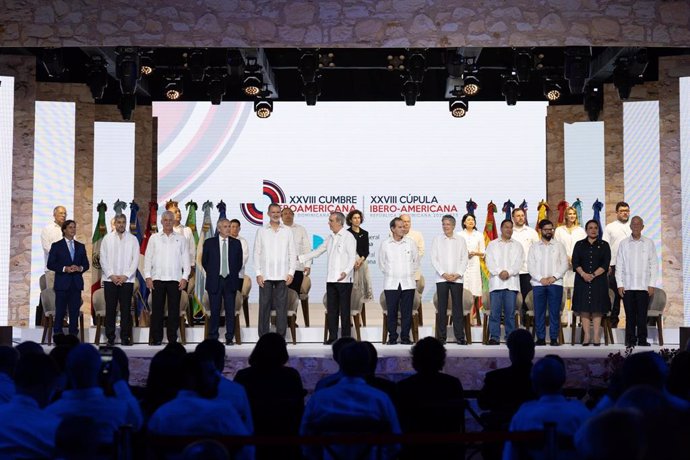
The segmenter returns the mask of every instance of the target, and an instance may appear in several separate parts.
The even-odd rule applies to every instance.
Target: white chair
[[[421,295],[419,291],[415,291],[414,296],[412,314],[412,325],[411,330],[413,338],[413,342],[417,342],[419,338],[419,319],[421,300]],[[388,316],[385,295],[383,291],[380,296],[380,304],[382,308],[383,314],[382,337],[382,343],[386,343],[388,334],[387,321]],[[400,322],[400,317],[401,313],[399,309],[398,314],[398,322]]]
[[[243,295],[241,291],[237,291],[235,299],[235,315],[234,336],[235,342],[239,345],[241,345],[241,338],[240,315],[243,305]],[[210,319],[211,314],[209,297],[207,292],[205,289],[202,300],[202,305],[204,313],[204,339],[208,338]],[[225,310],[221,304],[220,314],[223,318],[225,315]]]
[[[363,295],[359,289],[353,289],[351,294],[350,311],[350,315],[352,318],[354,324],[357,340],[361,342],[361,335],[360,331],[361,325],[361,311],[363,303]],[[328,306],[327,303],[327,294],[324,292],[323,303],[325,309],[324,336],[324,343],[328,338],[327,311]]]
[[[474,304],[474,299],[471,292],[465,288],[463,291],[463,306],[462,304],[463,311],[465,335],[468,342],[471,342],[471,325],[470,323],[471,311]],[[452,324],[453,319],[452,316],[452,299],[449,291],[448,298],[447,309],[448,321],[448,325]],[[436,313],[438,315],[438,293],[434,293],[433,302]],[[436,331],[436,337],[438,340],[438,331]]]
[[[659,346],[664,346],[663,335],[663,313],[665,309],[667,301],[667,297],[665,291],[660,288],[655,288],[653,295],[650,297],[648,315],[649,322],[657,326]]]

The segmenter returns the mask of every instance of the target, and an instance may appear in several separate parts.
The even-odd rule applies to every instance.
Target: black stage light
[[[318,76],[319,60],[318,50],[315,50],[306,52],[301,56],[300,61],[298,67],[302,80],[306,84],[315,82]]]
[[[405,102],[407,106],[414,106],[418,97],[420,93],[419,83],[409,80],[403,84],[403,86],[401,94],[404,98]]]
[[[519,94],[519,84],[516,77],[516,72],[514,71],[509,75],[504,77],[502,88],[502,94],[504,95],[507,105],[512,106],[516,105]]]
[[[309,82],[304,84],[302,91],[302,93],[305,98],[306,103],[308,106],[312,106],[316,105],[317,99],[320,94],[320,90],[318,82],[314,81],[315,82]]]
[[[549,79],[545,79],[543,85],[543,93],[547,100],[551,102],[557,101],[561,98],[562,94],[562,90],[561,86],[557,83]]]
[[[481,87],[480,81],[476,75],[469,75],[464,78],[463,87],[463,92],[468,96],[474,96],[480,91]]]
[[[132,113],[136,105],[136,96],[133,94],[122,94],[118,103],[118,108],[122,116],[123,120],[127,121],[131,120]]]
[[[200,50],[194,50],[188,55],[186,65],[190,73],[191,81],[195,82],[199,82],[203,81],[206,72],[207,62],[207,57],[205,52]]]
[[[129,94],[135,94],[137,89],[138,83],[141,73],[139,62],[139,56],[137,48],[133,47],[120,47],[115,51],[117,52],[116,69],[116,75],[120,83],[120,87],[122,95]]]
[[[456,118],[460,118],[464,117],[467,113],[468,109],[468,102],[465,96],[460,96],[460,97],[449,100],[449,109],[452,116]]]
[[[178,75],[171,75],[166,77],[165,78],[165,82],[163,90],[163,93],[167,99],[172,100],[179,100],[183,93],[183,88],[182,77]]]
[[[263,80],[261,70],[261,66],[258,65],[256,58],[247,58],[247,63],[244,68],[243,91],[247,96],[258,96],[263,86]]]
[[[564,54],[564,78],[568,80],[569,90],[571,94],[582,94],[586,81],[590,76],[590,69],[591,51],[590,47],[566,47]]]
[[[266,99],[259,99],[254,101],[254,110],[257,116],[257,117],[265,119],[271,116],[273,109],[273,101]]]
[[[220,105],[222,101],[226,91],[226,74],[218,71],[209,71],[208,76],[208,94],[210,98],[212,105]]]
[[[584,108],[588,115],[590,121],[597,121],[603,106],[603,88],[599,85],[591,82],[585,87],[584,96]]]
[[[448,74],[452,77],[461,78],[464,72],[465,65],[465,61],[463,56],[455,49],[451,49],[446,51],[445,56],[445,63]]]
[[[41,62],[49,77],[54,78],[61,77],[67,69],[64,63],[62,49],[58,48],[47,48],[43,50]]]
[[[533,60],[532,56],[530,52],[522,51],[516,52],[515,61],[516,75],[519,82],[525,82],[529,81],[530,75],[533,69]]]
[[[632,88],[635,83],[634,77],[630,73],[628,67],[627,62],[623,60],[619,60],[616,64],[613,73],[613,81],[614,85],[618,91],[619,98],[624,101],[630,98]]]
[[[90,89],[92,96],[95,100],[101,100],[108,83],[107,63],[103,57],[99,55],[96,55],[91,58],[91,62],[88,64],[87,83]]]
[[[407,63],[407,67],[409,75],[411,81],[417,83],[422,83],[426,69],[426,59],[424,54],[417,52],[412,54],[408,56]]]

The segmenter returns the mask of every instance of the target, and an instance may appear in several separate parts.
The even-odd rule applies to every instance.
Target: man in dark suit
[[[221,218],[218,223],[218,236],[206,239],[203,246],[202,265],[206,273],[205,287],[208,292],[211,314],[208,339],[218,339],[221,301],[225,307],[226,326],[226,345],[232,345],[235,325],[235,298],[239,283],[239,273],[243,264],[243,253],[242,246],[239,240],[230,237],[230,220]]]
[[[84,244],[78,242],[74,239],[76,232],[76,223],[72,220],[66,220],[61,227],[64,238],[52,244],[48,257],[47,268],[55,272],[55,279],[54,288],[56,296],[55,305],[56,309],[53,335],[63,334],[62,325],[66,311],[69,315],[69,333],[77,336],[79,312],[81,304],[81,292],[84,287],[82,273],[89,269],[89,264]]]

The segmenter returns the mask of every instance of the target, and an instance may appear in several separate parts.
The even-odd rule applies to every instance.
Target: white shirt
[[[162,232],[151,235],[146,249],[144,266],[145,278],[163,281],[178,281],[182,279],[188,280],[190,272],[190,260],[188,250],[188,243],[184,237],[173,232],[169,236]]]
[[[389,237],[380,244],[378,260],[378,265],[384,276],[384,290],[397,290],[400,284],[401,290],[416,289],[415,274],[419,267],[419,259],[417,245],[410,237],[404,237],[399,241],[395,241],[393,237]]]
[[[436,282],[448,282],[441,276],[444,274],[459,274],[460,276],[454,283],[463,283],[464,275],[467,268],[469,256],[465,240],[462,236],[455,234],[449,237],[444,234],[434,238],[432,245],[431,260],[432,265],[436,272],[437,276]]]
[[[249,249],[247,240],[242,237],[239,234],[237,238],[240,242],[242,247],[243,259],[243,263],[238,276],[240,279],[244,279],[245,269],[246,264],[249,258]]]
[[[106,235],[101,242],[100,251],[100,263],[102,271],[102,278],[104,282],[110,282],[110,276],[114,275],[127,277],[127,283],[133,283],[139,263],[139,243],[136,237],[127,231],[123,233],[121,239],[116,230]]]
[[[343,227],[336,233],[331,233],[319,247],[312,251],[299,256],[298,260],[302,262],[306,262],[321,255],[325,252],[328,252],[328,264],[327,283],[339,282],[346,283],[352,283],[352,277],[355,261],[357,257],[356,248],[356,241],[353,235]],[[346,273],[345,279],[339,280],[342,273]]]
[[[309,253],[311,249],[311,245],[309,239],[308,234],[305,228],[297,224],[293,224],[293,225],[289,227],[293,233],[295,247],[296,253],[298,256]],[[311,266],[311,259],[304,262],[300,262],[299,258],[296,267],[296,271],[304,271],[304,268],[307,268]]]
[[[424,239],[422,234],[418,231],[410,229],[406,236],[414,241],[417,247],[417,251],[419,262],[418,267],[415,273],[415,280],[419,280],[421,276],[421,260],[425,253],[425,244]]]
[[[556,228],[554,235],[554,239],[562,244],[565,248],[568,257],[572,257],[574,247],[577,242],[587,237],[585,230],[578,225],[571,228],[570,232],[565,225],[563,225]]]
[[[195,267],[196,261],[196,245],[194,237],[191,228],[180,224],[180,225],[174,227],[173,229],[174,233],[184,236],[187,244],[190,263],[190,267]]]
[[[564,246],[560,242],[553,240],[547,243],[541,240],[533,244],[530,249],[528,256],[528,268],[531,279],[532,286],[541,286],[541,278],[553,277],[557,279],[551,284],[563,286],[563,277],[569,266],[568,261],[568,257]]]
[[[490,242],[486,250],[485,261],[491,276],[489,280],[489,291],[508,289],[514,291],[519,291],[519,274],[524,262],[524,252],[520,243],[513,239],[506,241],[501,238],[499,238]],[[507,280],[501,280],[498,275],[504,270],[508,272],[510,276]]]
[[[616,266],[618,250],[621,241],[630,236],[632,232],[630,228],[630,219],[625,224],[617,220],[606,225],[603,234],[602,239],[610,244],[611,252],[611,259],[610,266]]]
[[[655,287],[658,271],[658,260],[655,246],[652,240],[643,236],[636,240],[631,236],[620,241],[617,256],[617,260],[615,276],[618,287],[622,287],[628,290],[646,290],[650,287]]]
[[[527,262],[527,255],[532,244],[540,240],[538,233],[532,228],[525,225],[520,228],[514,225],[512,239],[520,243],[522,247],[525,256],[521,267],[519,273],[524,274],[528,273]]]
[[[58,241],[63,238],[62,230],[60,225],[53,221],[41,230],[41,242],[44,253],[44,268],[47,264],[48,256],[50,250],[53,243]]]
[[[264,280],[271,280],[275,281],[286,280],[288,275],[293,276],[295,271],[297,260],[296,252],[294,244],[294,240],[291,229],[281,223],[275,231],[269,224],[257,230],[254,245],[254,252],[253,252],[255,271],[257,276],[263,276]]]

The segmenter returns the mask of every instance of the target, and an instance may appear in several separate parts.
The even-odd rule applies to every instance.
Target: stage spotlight
[[[449,100],[449,109],[453,117],[458,118],[462,118],[467,114],[468,108],[468,102],[465,96],[461,96],[454,99]]]
[[[120,83],[120,87],[122,95],[135,94],[137,89],[139,79],[141,74],[139,62],[139,56],[137,48],[133,47],[118,47],[116,51],[117,52],[116,69],[116,75]]]
[[[481,87],[479,79],[474,75],[469,75],[464,78],[463,88],[463,92],[468,96],[474,96],[480,91]]]
[[[179,100],[183,93],[182,77],[178,75],[172,76],[166,76],[165,81],[163,92],[166,98],[170,100]]]
[[[155,69],[153,58],[153,50],[141,51],[140,49],[140,69],[141,75],[148,76],[152,74]]]
[[[122,94],[118,103],[118,108],[122,116],[123,120],[127,121],[131,120],[132,113],[136,105],[136,96],[133,94]]]
[[[257,116],[258,117],[264,119],[270,117],[272,113],[273,109],[273,101],[266,99],[260,99],[254,101],[254,110]]]
[[[260,92],[263,85],[263,80],[261,72],[261,66],[258,65],[256,58],[247,58],[247,63],[244,69],[243,92],[248,96],[257,96]]]
[[[504,77],[502,88],[502,94],[504,95],[507,105],[512,106],[516,105],[519,94],[519,84],[517,80],[516,73],[515,71],[512,71],[510,75]]]
[[[222,101],[226,91],[226,79],[225,81],[226,74],[218,71],[209,71],[208,77],[208,94],[210,98],[212,105],[220,105]]]
[[[423,53],[416,52],[410,55],[407,60],[407,67],[409,75],[411,81],[417,83],[422,83],[426,69],[426,59]]]
[[[585,88],[584,95],[584,108],[588,115],[590,121],[597,121],[603,106],[603,91],[601,86],[590,82]]]
[[[306,103],[308,106],[312,106],[316,105],[317,99],[320,94],[320,90],[318,82],[314,81],[316,82],[311,82],[305,83],[302,90],[302,94],[305,98]]]
[[[87,66],[88,71],[86,79],[93,98],[96,100],[102,99],[104,91],[107,86],[108,82],[107,64],[102,56],[98,55],[93,55],[91,61]]]
[[[204,80],[207,64],[206,60],[207,60],[206,54],[204,51],[196,50],[190,53],[187,58],[186,67],[189,69],[191,81],[196,82],[200,82]]]
[[[564,54],[564,78],[568,80],[569,90],[571,94],[582,94],[586,81],[590,76],[590,69],[591,51],[590,47],[566,47]]]
[[[407,106],[414,106],[418,97],[420,93],[419,83],[409,80],[403,84],[403,86],[401,94],[404,98],[405,102]]]
[[[42,64],[46,71],[49,77],[54,78],[61,77],[66,70],[63,59],[62,49],[56,48],[48,48],[43,50],[42,57]]]
[[[557,83],[548,79],[544,81],[543,88],[543,93],[547,100],[551,102],[557,101],[561,98],[562,94],[562,90],[561,86]]]
[[[465,62],[463,55],[459,53],[457,49],[450,49],[445,52],[445,63],[448,74],[452,77],[460,78],[464,74]]]
[[[520,51],[516,53],[515,60],[516,75],[519,82],[528,82],[533,68],[533,59],[531,53],[526,51]]]
[[[302,80],[306,84],[315,82],[318,76],[319,63],[319,59],[317,50],[305,52],[301,57],[298,67]]]

